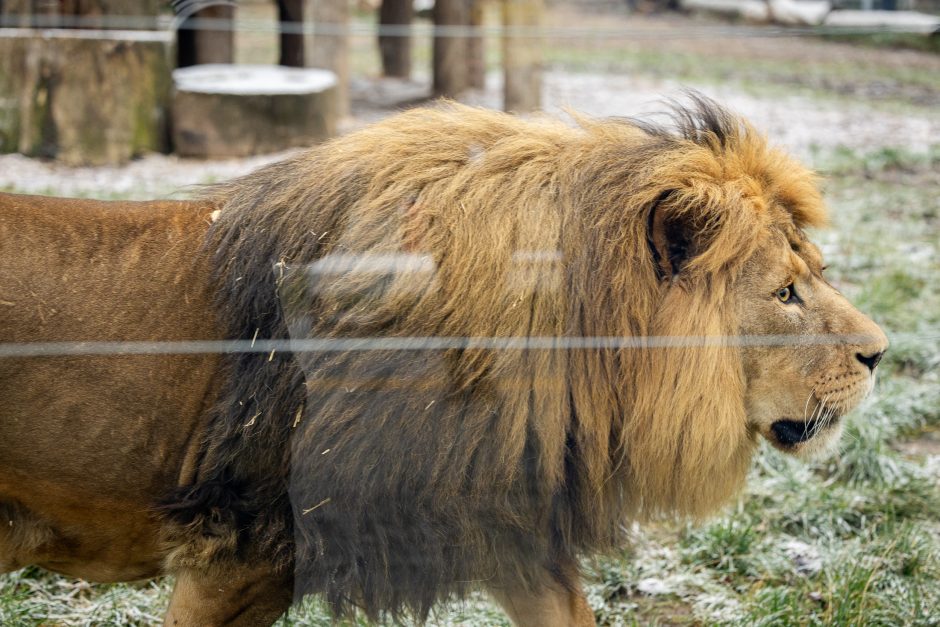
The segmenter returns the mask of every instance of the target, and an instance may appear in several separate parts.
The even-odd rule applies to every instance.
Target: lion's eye
[[[778,299],[779,300],[784,303],[788,303],[792,302],[795,298],[795,294],[792,283],[788,286],[778,289],[775,294]]]

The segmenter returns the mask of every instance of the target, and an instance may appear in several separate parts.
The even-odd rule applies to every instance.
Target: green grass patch
[[[881,32],[883,33],[857,34],[835,34],[823,35],[819,38],[824,40],[861,46],[886,49],[901,49],[940,54],[940,37],[919,34]]]

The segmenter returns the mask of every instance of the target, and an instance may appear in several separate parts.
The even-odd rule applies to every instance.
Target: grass
[[[910,34],[885,32],[862,35],[832,34],[822,37],[828,40],[876,48],[899,49],[905,49],[935,53],[940,53],[940,39],[935,36],[925,36],[918,34]]]
[[[940,431],[940,190],[940,145],[928,154],[912,154],[899,147],[886,146],[868,153],[818,149],[812,161],[826,176],[826,191],[833,215],[833,228],[814,234],[827,256],[829,278],[861,309],[871,314],[891,335],[892,347],[881,366],[876,394],[849,420],[840,456],[813,464],[800,463],[765,447],[754,462],[746,491],[720,515],[702,526],[676,524],[632,528],[633,543],[621,553],[586,563],[588,597],[602,625],[938,625],[940,610],[940,455],[906,454],[908,443],[923,441]],[[93,586],[30,569],[0,577],[0,624],[15,626],[64,625],[143,625],[157,623],[168,598],[171,581],[132,585]],[[737,80],[784,83],[799,72],[798,64],[758,62],[743,69],[740,63],[655,51],[583,48],[583,54],[566,44],[552,53],[567,69],[613,69],[721,81],[734,74]],[[437,625],[508,625],[505,616],[482,596],[439,608],[430,622]],[[282,627],[332,625],[321,602],[310,598],[279,621]],[[860,77],[866,68],[823,63],[809,71],[814,76]],[[901,73],[891,79],[937,91],[939,77]]]
[[[169,596],[168,582],[150,582],[137,585],[94,585],[53,575],[33,568],[0,577],[0,623],[6,627],[34,625],[92,625],[106,627],[159,624]]]

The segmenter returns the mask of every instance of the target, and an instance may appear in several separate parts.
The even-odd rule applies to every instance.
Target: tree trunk
[[[305,48],[308,52],[306,62],[307,67],[327,69],[333,72],[337,79],[337,110],[340,117],[345,117],[349,111],[349,38],[348,34],[349,14],[348,0],[306,0],[305,13],[313,23],[315,32]]]
[[[503,0],[503,21],[507,31],[504,38],[504,110],[520,112],[539,109],[541,105],[541,90],[542,82],[540,37],[536,36],[538,28],[541,24],[542,0]]]
[[[471,88],[485,89],[486,62],[485,55],[485,40],[481,31],[477,30],[467,39],[468,53],[468,83]],[[484,0],[470,0],[469,24],[475,29],[482,29],[484,24],[485,10]]]
[[[157,17],[164,3],[160,0],[0,0],[0,18],[17,15],[22,17],[7,25],[12,26],[47,28],[73,28],[131,30],[151,30],[157,27]]]
[[[182,156],[207,157],[241,157],[284,150],[292,147],[307,146],[334,136],[336,131],[336,78],[330,71],[272,66],[262,67],[229,66],[225,67],[195,67],[178,69],[173,73],[175,82],[173,139],[176,151]]]
[[[165,150],[167,146],[167,113],[170,91],[169,52],[172,46],[172,35],[160,32],[95,31],[95,38],[87,38],[72,30],[47,30],[42,32],[8,29],[0,39],[0,93],[6,97],[0,103],[0,151],[55,158],[71,165],[122,163],[143,152]]]
[[[392,77],[409,78],[411,71],[411,35],[403,33],[399,34],[379,34],[378,42],[384,75]],[[380,27],[388,26],[397,27],[410,26],[413,18],[413,0],[383,0],[380,9]]]
[[[58,0],[33,0],[31,12],[33,17],[33,23],[34,27],[47,28],[62,28],[64,21],[62,18],[62,8],[59,4],[65,4],[65,1],[61,2]]]
[[[467,38],[435,33],[433,45],[433,91],[436,96],[456,97],[466,89],[468,83],[467,76]],[[469,8],[467,0],[436,0],[433,13],[435,27],[457,27],[469,25]]]
[[[280,46],[279,65],[294,67],[304,67],[304,38],[303,33],[292,29],[301,29],[304,23],[303,8],[304,0],[278,0],[278,17],[280,25]],[[287,32],[284,26],[288,26],[291,30]]]
[[[57,0],[60,7],[60,13],[80,17],[79,26],[83,28],[99,28],[125,30],[142,30],[155,29],[157,25],[156,18],[165,3],[161,0]],[[56,2],[56,0],[39,0],[39,2]]]
[[[179,67],[212,63],[230,64],[234,59],[234,32],[233,23],[235,10],[233,6],[218,5],[205,8],[195,13],[183,22],[178,31],[177,58]],[[213,24],[208,28],[198,28],[198,20],[219,20],[220,23]]]
[[[33,26],[32,0],[2,0],[0,3],[0,16],[3,26],[12,27],[27,28]]]

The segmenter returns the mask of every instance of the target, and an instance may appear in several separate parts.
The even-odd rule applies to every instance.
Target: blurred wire
[[[331,338],[325,339],[182,341],[99,341],[0,343],[0,358],[51,357],[63,356],[176,354],[293,353],[383,351],[500,350],[579,350],[702,347],[728,347],[833,345],[865,343],[871,339],[866,336],[837,334],[812,335],[708,336],[584,337],[433,337]],[[900,333],[888,334],[892,342],[940,340],[940,329],[918,333]]]
[[[366,35],[432,37],[450,37],[505,36],[559,39],[611,40],[616,39],[647,40],[721,39],[812,37],[831,35],[930,34],[934,28],[884,25],[851,27],[835,26],[799,27],[720,25],[654,29],[620,28],[597,29],[587,28],[531,26],[435,26],[431,24],[389,25],[361,22],[340,23],[282,22],[267,20],[235,20],[220,18],[188,18],[180,25],[180,16],[93,16],[5,14],[0,17],[0,27],[21,30],[37,30],[57,28],[93,29],[104,38],[114,38],[101,29],[150,30],[156,21],[158,29],[167,30],[182,29],[318,35],[338,35],[359,36]],[[0,37],[9,37],[13,34],[0,32]]]

